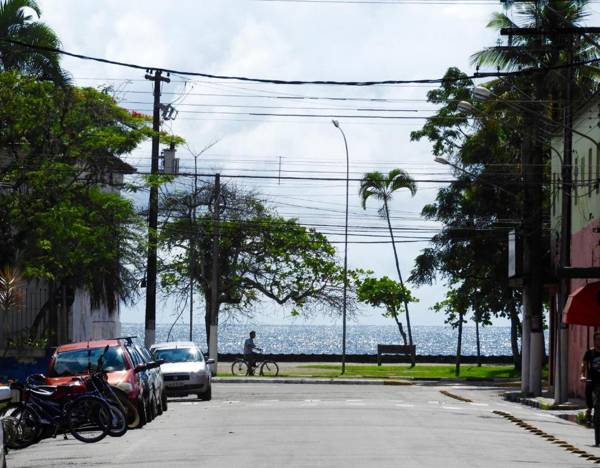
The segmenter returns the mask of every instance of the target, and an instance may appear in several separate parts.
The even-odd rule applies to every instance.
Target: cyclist
[[[586,382],[586,386],[585,391],[587,411],[586,412],[586,418],[589,423],[591,420],[592,410],[594,402],[593,401],[593,388],[600,386],[600,332],[595,332],[593,337],[594,347],[586,351],[583,358],[581,366],[581,380]]]
[[[244,342],[244,358],[252,371],[256,365],[256,357],[257,353],[254,351],[258,351],[262,352],[262,350],[255,345],[254,340],[256,336],[256,331],[250,331],[249,336]]]

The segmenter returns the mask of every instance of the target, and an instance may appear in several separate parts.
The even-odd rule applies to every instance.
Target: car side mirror
[[[156,362],[158,365],[159,366],[165,363],[167,361],[163,359],[158,359],[153,362]]]
[[[134,373],[138,373],[143,371],[147,369],[147,365],[143,364],[138,364],[140,365],[135,366],[134,371]]]
[[[213,359],[209,359],[205,362],[210,365],[212,364],[213,365],[215,364],[215,360]]]

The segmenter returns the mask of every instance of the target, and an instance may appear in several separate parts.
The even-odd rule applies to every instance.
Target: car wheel
[[[147,422],[147,418],[145,400],[142,398],[138,403],[138,408],[137,408],[139,416],[139,423],[137,427],[140,428],[144,426]]]
[[[210,384],[209,385],[206,391],[202,393],[198,394],[198,398],[203,400],[206,401],[210,401],[212,397],[212,388]]]
[[[163,414],[162,395],[162,392],[159,397],[156,401],[157,405],[156,407],[157,415],[159,415],[159,416]]]
[[[163,412],[166,412],[168,409],[168,399],[166,394],[163,390],[161,402]]]

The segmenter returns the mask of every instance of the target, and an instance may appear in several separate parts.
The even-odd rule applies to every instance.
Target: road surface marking
[[[402,403],[397,403],[396,406],[399,407],[407,408],[411,408],[415,406],[414,404]]]
[[[475,406],[486,407],[490,405],[488,403],[484,403],[470,402],[469,404],[473,406]]]

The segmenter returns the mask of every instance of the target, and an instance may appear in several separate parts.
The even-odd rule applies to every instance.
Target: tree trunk
[[[477,357],[477,366],[481,368],[481,360],[480,343],[479,322],[478,320],[475,320],[476,328],[476,337]]]
[[[394,317],[404,344],[406,347],[407,343],[407,337],[405,332],[404,331],[403,326],[399,319],[398,318],[397,314],[395,314]]]
[[[511,345],[513,361],[516,370],[521,370],[521,359],[519,347],[519,337],[521,334],[520,330],[521,326],[519,318],[517,309],[513,307],[510,312],[511,326]]]
[[[461,355],[462,347],[463,320],[464,313],[459,311],[458,337],[457,344],[456,364],[455,375],[458,377],[460,374]]]
[[[400,284],[404,286],[404,284],[399,264],[398,256],[395,244],[394,236],[393,231],[391,224],[387,202],[384,198],[384,207],[392,244],[396,266]],[[409,345],[412,346],[413,344],[412,334],[408,304],[405,300],[404,305],[406,316]],[[414,351],[411,355],[411,367],[414,367],[416,362],[415,355]]]

